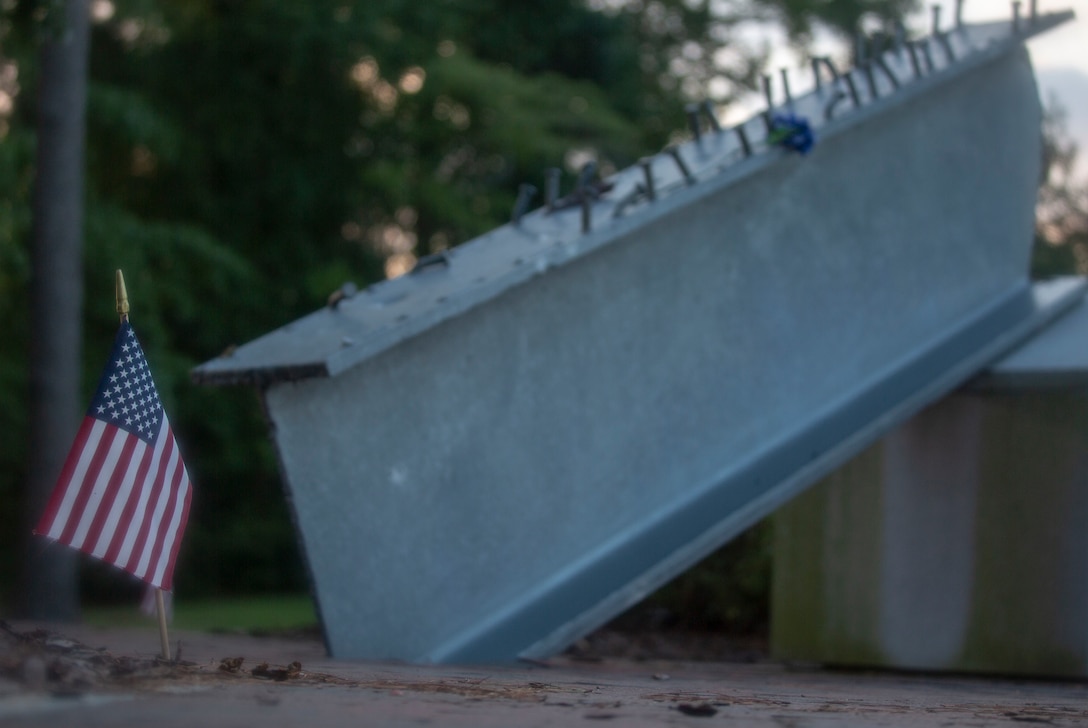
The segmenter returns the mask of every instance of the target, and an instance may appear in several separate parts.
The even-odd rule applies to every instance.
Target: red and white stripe
[[[92,555],[116,566],[159,588],[171,590],[174,568],[191,501],[191,485],[166,416],[162,411],[160,429],[151,445],[121,429],[90,416],[85,417],[64,466],[61,476],[35,532]]]

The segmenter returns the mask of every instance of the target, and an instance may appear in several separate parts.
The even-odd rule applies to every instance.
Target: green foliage
[[[1038,200],[1035,243],[1032,259],[1032,275],[1038,278],[1075,274],[1088,275],[1088,182],[1074,176],[1078,152],[1077,145],[1068,137],[1066,113],[1056,99],[1051,99],[1044,116],[1043,133],[1043,177]]]
[[[616,619],[612,625],[615,629],[637,631],[649,628],[696,632],[718,632],[741,636],[765,634],[769,624],[770,606],[772,523],[770,519],[765,519],[735,538]]]
[[[791,37],[802,43],[810,41],[814,25],[819,24],[827,26],[849,38],[863,26],[876,26],[886,28],[918,7],[919,3],[914,0],[828,0],[816,3],[806,0],[773,0],[765,3],[782,21]]]
[[[312,600],[304,594],[269,595],[264,594],[256,597],[241,597],[198,600],[180,599],[175,605],[172,626],[178,630],[219,631],[258,633],[311,630],[318,625]],[[92,626],[109,627],[151,625],[154,619],[138,611],[131,596],[123,606],[102,606],[85,610],[85,621]]]
[[[5,343],[0,349],[0,429],[5,435],[0,441],[0,499],[13,507],[0,508],[0,554],[13,554],[17,548],[19,520],[19,487],[26,477],[26,413],[27,373],[25,352],[30,333],[24,312],[28,296],[29,262],[25,241],[30,229],[30,193],[34,135],[24,129],[10,130],[0,144],[0,189],[7,191],[0,199],[0,328],[4,333]],[[0,585],[15,583],[14,558],[0,558]],[[4,589],[0,586],[0,598]]]

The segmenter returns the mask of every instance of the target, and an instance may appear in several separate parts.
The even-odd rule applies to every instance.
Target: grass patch
[[[276,632],[315,628],[318,623],[312,600],[307,594],[295,595],[264,595],[201,600],[178,599],[174,603],[174,611],[171,626],[178,629],[212,631]],[[83,609],[83,619],[87,624],[103,627],[154,625],[155,617],[142,614],[137,603],[129,606],[94,607],[86,605]]]

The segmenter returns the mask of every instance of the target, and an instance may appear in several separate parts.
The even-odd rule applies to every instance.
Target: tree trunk
[[[25,495],[24,544],[18,611],[27,618],[71,621],[79,617],[77,554],[69,549],[30,534],[56,482],[80,420],[82,294],[83,176],[89,30],[89,0],[66,0],[61,8],[66,15],[41,46],[36,178],[34,188],[29,319],[33,322],[29,357],[29,464]]]

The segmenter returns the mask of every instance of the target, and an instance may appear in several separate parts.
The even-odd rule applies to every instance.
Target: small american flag
[[[127,318],[121,324],[108,363],[44,513],[34,532],[82,551],[125,570],[153,586],[169,591],[172,587],[174,567],[191,500],[191,485],[140,345]]]

